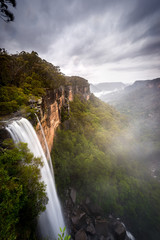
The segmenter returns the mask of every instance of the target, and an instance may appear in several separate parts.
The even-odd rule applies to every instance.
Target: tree
[[[41,212],[45,210],[45,206],[48,200],[45,191],[45,184],[41,181],[40,166],[43,164],[39,158],[34,158],[33,154],[29,151],[25,143],[19,143],[16,147],[9,141],[3,143],[3,148],[0,148],[0,240],[5,240],[34,239],[33,237],[35,233],[36,223],[36,218]]]
[[[16,1],[14,0],[0,0],[0,16],[5,22],[9,22],[14,20],[14,16],[12,12],[11,13],[9,9],[8,11],[8,6],[11,5],[14,7],[16,7]]]

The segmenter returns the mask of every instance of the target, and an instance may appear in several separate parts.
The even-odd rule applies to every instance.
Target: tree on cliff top
[[[8,5],[13,5],[11,6],[16,7],[16,1],[14,0],[0,0],[0,16],[5,22],[9,22],[14,20],[14,17],[13,13],[8,10]]]

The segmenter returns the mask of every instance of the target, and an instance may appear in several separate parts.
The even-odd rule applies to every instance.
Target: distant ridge
[[[91,92],[95,93],[93,92],[109,91],[112,91],[116,89],[121,89],[125,87],[127,85],[121,82],[104,82],[102,83],[94,84],[90,84],[90,85]]]

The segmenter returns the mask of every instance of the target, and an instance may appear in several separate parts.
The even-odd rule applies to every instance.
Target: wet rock
[[[125,240],[126,235],[126,231],[124,226],[121,222],[117,221],[114,225],[114,228],[113,228],[116,240]]]
[[[106,240],[108,239],[103,236],[100,236],[99,240]]]
[[[72,189],[71,187],[70,196],[74,204],[76,201],[76,191],[73,187]]]
[[[87,240],[99,240],[98,236],[96,235],[88,235],[87,238]]]
[[[72,222],[74,226],[78,229],[80,229],[83,225],[85,228],[86,224],[86,216],[85,212],[82,212],[79,208],[78,210],[75,214],[75,215],[71,217]]]
[[[86,231],[88,233],[92,234],[92,235],[96,234],[95,228],[93,224],[91,222],[90,225],[87,226]]]
[[[107,238],[105,239],[108,240],[114,240],[116,239],[112,236],[114,235],[109,234]]]
[[[82,229],[80,229],[75,235],[75,240],[87,240],[87,236],[84,230]]]
[[[97,234],[100,235],[104,235],[102,236],[107,237],[109,232],[108,227],[108,223],[106,219],[99,219],[101,220],[96,219],[95,222],[95,229]]]
[[[3,146],[3,141],[8,138],[12,138],[11,137],[9,133],[4,127],[5,126],[1,127],[3,126],[0,126],[0,147]]]

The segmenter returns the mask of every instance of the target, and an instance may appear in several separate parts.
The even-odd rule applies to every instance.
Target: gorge
[[[134,138],[133,133],[128,131],[130,124],[130,119],[110,105],[103,102],[90,93],[88,81],[77,76],[67,77],[60,73],[57,67],[39,58],[36,52],[28,53],[22,53],[10,56],[5,53],[0,55],[1,64],[0,113],[1,117],[0,136],[0,184],[0,218],[4,220],[0,222],[0,240],[14,239],[19,240],[38,239],[35,235],[36,219],[40,214],[40,222],[44,223],[42,229],[47,225],[47,230],[43,230],[44,235],[48,235],[48,227],[56,240],[59,227],[67,226],[72,239],[79,240],[126,240],[133,238],[126,230],[123,221],[128,229],[135,236],[136,240],[159,240],[160,227],[160,186],[157,171],[157,178],[153,177],[147,167],[147,161],[146,154],[151,145],[145,145],[142,152],[139,144],[151,140],[149,134],[138,135],[140,141]],[[59,220],[56,229],[48,224],[46,218],[52,218],[52,212],[47,209],[53,209],[52,202],[53,194],[47,193],[49,200],[48,204],[43,183],[40,179],[40,171],[48,183],[47,192],[50,186],[54,187],[53,174],[49,169],[53,163],[56,187],[65,218],[65,224],[61,217],[53,217]],[[40,170],[42,165],[39,158],[34,158],[25,145],[19,146],[3,141],[10,137],[9,133],[3,127],[7,125],[13,137],[17,136],[22,141],[27,142],[31,140],[31,148],[37,156],[41,155],[49,172],[47,176],[45,171]],[[39,144],[37,137],[34,138],[35,146],[33,142],[34,132],[30,122],[35,129],[39,139]],[[157,149],[159,145],[159,138],[153,130],[153,135],[156,139]],[[61,211],[56,199],[55,207]],[[38,151],[35,147],[38,143]],[[36,153],[40,150],[40,155]],[[41,142],[42,148],[39,147]]]

